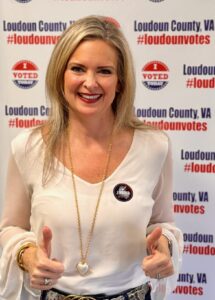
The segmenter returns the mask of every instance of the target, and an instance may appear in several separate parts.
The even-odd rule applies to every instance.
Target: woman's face
[[[73,53],[68,61],[67,68],[64,74],[64,92],[65,98],[68,103],[71,110],[70,113],[81,114],[81,116],[88,116],[90,115],[104,117],[112,116],[113,112],[112,111],[111,105],[115,97],[118,87],[117,65],[118,59],[116,50],[103,40],[91,40],[89,41],[85,41],[80,44]]]

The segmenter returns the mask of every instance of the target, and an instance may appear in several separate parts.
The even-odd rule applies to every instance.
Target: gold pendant
[[[89,266],[86,262],[82,262],[82,261],[78,263],[76,267],[77,270],[81,276],[84,276],[88,274],[89,270]]]

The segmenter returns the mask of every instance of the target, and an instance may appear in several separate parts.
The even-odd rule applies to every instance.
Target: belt
[[[128,299],[135,300],[144,300],[146,296],[149,297],[149,298],[146,299],[150,299],[150,291],[150,287],[148,283],[146,283],[142,285],[135,288],[129,289],[113,295],[100,294],[90,295],[81,295],[71,294],[61,291],[57,289],[53,288],[47,291],[43,291],[42,293],[41,300],[112,300],[110,299],[119,300],[130,300]]]

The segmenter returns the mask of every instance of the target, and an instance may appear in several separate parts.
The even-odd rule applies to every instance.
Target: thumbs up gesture
[[[168,246],[168,241],[166,237],[162,235],[162,230],[160,227],[156,227],[146,238],[146,243],[147,251],[149,255],[144,258],[142,263],[142,267],[146,275],[147,276],[158,279],[164,278],[172,275],[174,272],[173,266]]]
[[[43,226],[42,233],[43,237],[41,243],[41,248],[44,252],[44,255],[46,252],[47,257],[50,258],[51,252],[51,245],[52,237],[52,233],[49,227],[45,226],[44,228]]]
[[[61,277],[64,271],[64,267],[63,264],[55,259],[51,259],[51,252],[52,232],[49,227],[45,226],[42,230],[42,239],[39,245],[35,247],[31,247],[27,248],[23,254],[23,260],[25,267],[29,273],[30,279],[30,287],[41,290],[47,290],[56,284],[57,280]]]

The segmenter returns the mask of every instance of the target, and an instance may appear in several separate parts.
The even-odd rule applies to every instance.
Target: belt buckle
[[[78,295],[72,294],[70,295],[69,295],[63,298],[63,300],[70,300],[68,299],[75,300],[96,300],[96,298],[90,296]]]

